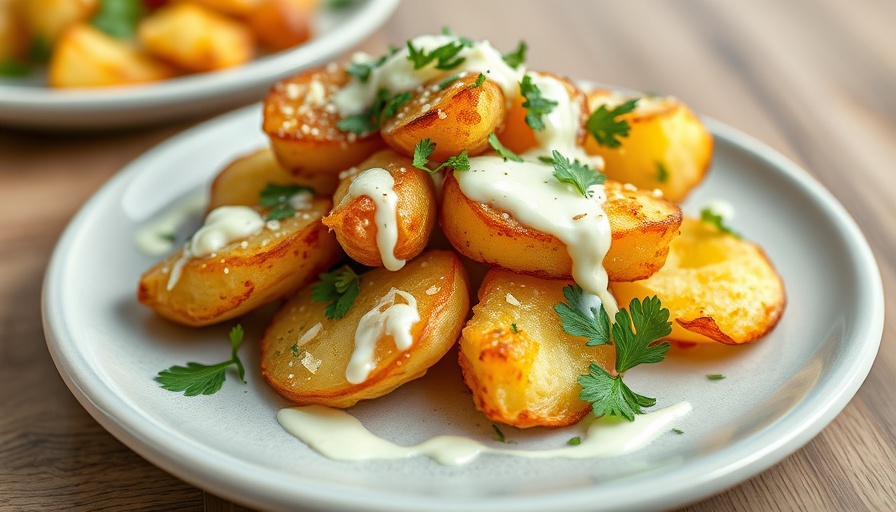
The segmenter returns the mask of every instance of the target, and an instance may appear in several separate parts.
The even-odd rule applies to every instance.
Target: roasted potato
[[[688,192],[701,182],[710,166],[713,148],[713,136],[685,104],[673,97],[640,97],[634,112],[618,117],[630,123],[629,137],[622,138],[620,147],[614,148],[602,146],[589,134],[584,145],[588,153],[603,157],[605,164],[604,172],[611,179],[649,190],[660,189],[669,201],[680,202],[687,196]],[[593,111],[604,105],[611,108],[631,98],[608,90],[599,90],[588,93],[589,106]]]
[[[348,76],[343,69],[333,65],[326,68],[311,70],[275,83],[264,102],[264,114],[263,129],[270,139],[273,151],[281,165],[292,172],[305,175],[316,174],[326,174],[335,175],[358,164],[385,145],[377,132],[362,136],[339,130],[336,125],[341,118],[332,103],[331,96],[348,82]]]
[[[28,34],[24,23],[22,19],[20,6],[18,0],[0,0],[0,64],[10,62],[24,62],[28,44]]]
[[[258,7],[262,0],[176,0],[171,3],[191,3],[200,5],[223,14],[239,17],[247,17],[252,11]]]
[[[180,3],[164,7],[154,12],[142,20],[138,26],[138,38],[149,53],[156,57],[172,63],[181,68],[197,72],[217,70],[243,64],[252,59],[255,53],[255,42],[251,32],[245,25],[199,5],[188,3]]]
[[[313,15],[318,8],[318,0],[262,0],[251,11],[246,18],[247,23],[257,38],[268,50],[276,52],[296,46],[308,40],[311,36]]]
[[[85,23],[80,23],[68,28],[60,38],[52,55],[48,69],[48,84],[54,87],[94,87],[117,86],[157,81],[176,76],[175,69],[142,53],[129,43],[109,36]]]
[[[489,147],[488,137],[491,133],[502,131],[506,109],[506,104],[503,91],[497,83],[487,80],[475,87],[479,74],[467,73],[440,90],[439,81],[427,84],[416,90],[412,98],[402,106],[396,114],[384,122],[381,131],[382,137],[393,149],[407,156],[413,156],[415,147],[420,140],[428,138],[436,145],[430,159],[440,162],[465,150],[471,155],[479,154]]]
[[[187,326],[205,326],[236,317],[294,292],[342,257],[342,252],[334,236],[319,221],[332,205],[329,199],[318,198],[311,201],[309,207],[292,217],[268,224],[262,231],[241,241],[232,243],[217,252],[205,257],[187,257],[183,249],[151,268],[141,277],[137,295],[139,302],[151,308],[164,317]]]
[[[516,274],[505,270],[492,269],[486,276],[479,291],[479,304],[473,307],[473,316],[464,327],[460,340],[459,361],[466,383],[472,391],[475,405],[489,419],[522,428],[538,426],[560,427],[572,424],[583,418],[592,408],[578,397],[581,387],[576,383],[579,376],[587,373],[591,361],[609,369],[614,368],[615,354],[612,345],[588,347],[584,338],[569,335],[563,329],[559,318],[553,309],[554,305],[565,301],[562,290],[570,282],[544,279]]]
[[[467,278],[459,258],[449,251],[431,251],[421,255],[396,273],[377,268],[360,276],[360,293],[344,317],[331,320],[325,316],[326,303],[311,301],[312,287],[306,287],[283,305],[267,329],[261,342],[261,365],[263,378],[279,393],[297,404],[317,404],[342,408],[351,406],[360,400],[378,397],[413,379],[420,377],[454,346],[469,307]],[[396,290],[414,298],[419,319],[407,331],[399,328],[390,333],[362,326],[375,319],[377,313],[390,304],[405,305],[410,302]],[[354,378],[359,360],[349,369],[358,336],[374,336],[375,345],[366,377]],[[411,342],[406,350],[398,348],[396,339]],[[346,375],[352,375],[353,384]]]
[[[238,205],[251,206],[258,203],[260,192],[270,183],[281,185],[296,184],[310,187],[319,195],[331,195],[338,184],[338,175],[294,175],[281,167],[268,147],[235,160],[226,166],[216,177],[211,186],[209,210],[226,205]]]
[[[716,226],[687,217],[681,225],[681,235],[672,241],[669,254],[664,267],[648,279],[627,283],[611,283],[611,291],[620,303],[628,303],[631,298],[656,295],[671,312],[672,332],[668,339],[689,342],[717,342],[727,344],[740,344],[755,341],[772,330],[782,315],[786,301],[783,282],[759,246],[721,231]]]
[[[571,277],[572,262],[564,244],[554,236],[523,226],[510,215],[468,198],[463,194],[453,174],[449,174],[444,183],[442,205],[439,221],[448,239],[459,252],[476,261],[521,273],[548,278],[567,279]],[[609,219],[612,236],[612,243],[603,263],[611,281],[630,281],[647,278],[663,266],[670,242],[677,234],[681,219],[681,211],[677,206],[649,193],[608,181],[606,187],[608,197],[603,207]]]
[[[396,270],[409,260],[421,253],[426,246],[436,218],[436,200],[432,177],[427,173],[414,167],[411,160],[391,150],[382,150],[361,163],[357,173],[349,173],[341,182],[334,196],[334,208],[322,221],[333,231],[343,248],[350,257],[366,266],[384,266],[391,270]],[[380,173],[378,178],[370,173]],[[377,187],[374,198],[373,187]],[[378,220],[382,214],[384,220]],[[388,182],[381,182],[384,177]]]
[[[31,37],[37,39],[48,48],[52,47],[69,27],[81,22],[86,22],[96,10],[97,0],[17,0],[24,19],[27,30]]]

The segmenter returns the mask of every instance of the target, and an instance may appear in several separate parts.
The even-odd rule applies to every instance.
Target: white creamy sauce
[[[188,261],[193,258],[193,254],[191,252],[189,243],[184,245],[181,256],[174,264],[170,272],[166,287],[167,291],[171,291],[179,281],[182,274],[183,268]]]
[[[398,350],[405,351],[412,345],[413,339],[411,329],[420,319],[416,299],[409,293],[393,288],[381,300],[375,307],[362,316],[355,333],[354,339],[355,347],[345,373],[347,381],[353,384],[364,382],[375,367],[374,352],[378,341],[384,336],[392,336]],[[398,296],[404,299],[405,303],[395,302]]]
[[[729,224],[733,219],[735,215],[735,207],[730,203],[723,200],[712,200],[703,205],[703,209],[709,209],[712,213],[721,217],[722,221]]]
[[[139,250],[145,254],[153,256],[158,256],[166,254],[173,250],[175,245],[175,236],[180,228],[190,219],[202,212],[205,207],[206,202],[204,194],[196,194],[175,205],[161,217],[137,232],[135,242]]]
[[[398,214],[397,207],[398,197],[394,189],[394,179],[388,171],[382,168],[371,168],[360,173],[352,182],[346,195],[341,204],[344,204],[358,197],[367,196],[374,202],[376,209],[374,219],[377,229],[376,241],[379,252],[385,268],[391,271],[397,271],[405,265],[405,260],[396,258],[394,254],[398,239]]]
[[[512,68],[503,61],[502,54],[487,41],[480,41],[460,51],[457,56],[465,59],[460,65],[448,70],[435,69],[436,61],[432,62],[420,69],[415,70],[413,62],[408,59],[409,52],[406,45],[387,58],[385,62],[372,70],[367,81],[363,82],[353,77],[351,81],[334,95],[333,101],[339,113],[344,117],[361,113],[370,107],[380,89],[385,89],[394,94],[413,90],[429,81],[463,73],[481,73],[498,84],[504,92],[505,97],[509,102],[517,95],[524,70],[522,66],[517,69]],[[449,43],[458,41],[458,37],[443,35],[423,35],[410,40],[414,48],[428,53]],[[371,56],[364,54],[356,54],[352,60],[357,63],[368,63],[374,60]]]
[[[250,207],[242,206],[222,206],[211,211],[206,218],[204,224],[193,236],[190,247],[190,251],[194,257],[203,257],[217,251],[238,240],[260,233],[265,226],[265,222],[259,213]]]
[[[685,401],[675,405],[636,417],[634,421],[589,417],[586,435],[578,445],[546,450],[529,450],[491,447],[472,439],[458,436],[438,436],[413,446],[401,446],[373,434],[357,419],[344,411],[317,405],[287,408],[278,411],[277,418],[283,428],[322,455],[334,460],[351,461],[404,459],[425,455],[444,465],[457,466],[473,462],[480,454],[487,453],[537,459],[554,458],[582,459],[616,457],[639,450],[670,429],[674,422],[691,411],[691,405]]]

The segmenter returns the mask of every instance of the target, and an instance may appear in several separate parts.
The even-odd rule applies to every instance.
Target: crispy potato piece
[[[444,183],[440,223],[448,239],[459,252],[472,259],[490,265],[495,265],[520,273],[555,279],[570,279],[572,262],[564,245],[556,237],[524,226],[503,212],[471,200],[463,194],[453,174],[449,174]],[[677,235],[682,216],[679,207],[649,193],[608,181],[606,185],[608,200],[603,206],[610,220],[612,243],[603,263],[611,281],[631,281],[646,278],[663,266],[670,241]]]
[[[713,149],[713,136],[685,104],[673,97],[641,97],[635,111],[619,118],[627,121],[631,128],[628,137],[621,139],[621,145],[615,149],[602,146],[589,134],[583,147],[588,153],[603,157],[605,161],[605,174],[611,179],[649,190],[660,189],[671,202],[682,202],[692,188],[701,182],[710,166]],[[589,107],[595,111],[602,105],[615,106],[631,98],[606,90],[599,90],[588,93]]]
[[[519,93],[514,99],[506,117],[505,128],[498,136],[501,143],[506,147],[516,153],[520,154],[537,146],[537,142],[534,131],[525,121],[528,109],[522,106],[526,99]],[[588,113],[586,96],[571,80],[552,73],[539,72],[540,75],[551,77],[562,82],[568,91],[570,98],[582,105],[582,114],[583,120],[587,118]],[[582,130],[578,137],[578,144],[584,143],[584,130]]]
[[[319,195],[331,195],[338,184],[338,177],[334,175],[294,175],[280,166],[269,148],[263,148],[251,154],[238,158],[226,166],[216,177],[211,186],[209,210],[226,205],[238,205],[251,206],[258,203],[260,192],[270,183],[282,185],[287,184],[297,184],[310,187]]]
[[[180,3],[161,8],[142,20],[138,26],[138,38],[149,53],[187,70],[199,72],[217,70],[244,64],[253,58],[255,51],[254,37],[246,26],[223,15],[199,5],[187,3]]]
[[[279,221],[279,230],[265,228],[261,233],[245,238],[246,247],[240,242],[234,242],[212,256],[188,258],[182,265],[180,277],[172,289],[168,291],[169,278],[183,256],[183,249],[147,271],[141,278],[137,294],[139,302],[151,308],[164,317],[187,326],[204,326],[227,320],[293,293],[343,256],[334,235],[330,234],[319,220],[331,207],[330,199],[317,198],[312,201],[310,207],[293,217]]]
[[[270,139],[272,148],[279,162],[292,172],[302,174],[327,174],[334,175],[358,164],[385,145],[378,133],[362,136],[340,130],[335,126],[341,118],[330,103],[331,96],[347,83],[349,77],[342,68],[331,66],[327,68],[310,70],[278,82],[272,88],[265,100],[263,129]]]
[[[268,50],[276,52],[296,46],[308,40],[312,34],[312,19],[315,12],[318,8],[318,0],[262,0],[248,15],[246,19],[248,25],[258,39]]]
[[[297,404],[318,404],[341,408],[352,406],[360,400],[375,398],[388,393],[404,383],[420,377],[454,346],[469,307],[467,278],[459,258],[450,251],[429,251],[396,272],[376,269],[361,275],[359,294],[350,310],[341,319],[329,320],[324,313],[326,303],[311,301],[311,285],[302,290],[281,308],[266,331],[261,343],[261,365],[263,378],[279,393]],[[393,288],[411,294],[416,301],[419,320],[409,329],[412,341],[408,350],[399,350],[392,335],[379,335],[373,354],[374,366],[364,381],[353,385],[346,377],[348,365],[355,348],[356,332],[363,316],[379,306],[379,310],[394,302],[380,303]],[[395,304],[407,304],[406,298],[393,298]]]
[[[410,260],[422,252],[426,246],[436,218],[436,198],[432,177],[427,173],[414,167],[411,160],[389,149],[374,154],[359,166],[362,172],[352,174],[343,179],[334,195],[334,208],[323,220],[324,224],[333,230],[342,247],[351,258],[367,266],[384,266],[378,237],[380,225],[376,220],[378,205],[369,195],[349,196],[350,188],[357,178],[368,170],[385,169],[395,182],[392,189],[397,197],[394,213],[387,213],[395,226],[397,238],[392,253],[397,260]]]
[[[681,225],[681,235],[672,241],[665,267],[646,280],[627,283],[611,283],[611,291],[620,303],[628,303],[632,298],[656,295],[670,311],[673,324],[669,339],[688,342],[717,342],[727,344],[749,343],[763,337],[775,327],[785,308],[786,300],[783,282],[759,246],[723,232],[715,226],[687,217]]]
[[[55,87],[94,87],[117,86],[158,81],[175,76],[176,72],[173,68],[144,54],[127,43],[109,36],[86,24],[76,24],[65,31],[55,47],[48,69],[48,85]]]
[[[489,419],[522,428],[538,426],[560,427],[572,424],[583,418],[592,408],[578,397],[581,387],[577,382],[579,375],[587,374],[591,361],[605,368],[613,369],[615,358],[614,348],[610,345],[587,347],[583,337],[571,336],[564,331],[559,318],[553,309],[554,305],[566,301],[561,290],[570,282],[544,279],[516,274],[505,270],[492,269],[487,274],[479,291],[479,304],[473,307],[473,316],[464,327],[460,341],[459,361],[465,381],[472,391],[475,405]]]
[[[262,0],[175,0],[176,3],[191,3],[200,5],[220,13],[232,16],[243,17],[247,16],[260,4]]]
[[[25,59],[28,43],[28,36],[25,24],[22,19],[20,4],[17,0],[0,0],[0,63],[5,63],[10,61],[23,62]]]
[[[465,150],[472,156],[483,152],[489,147],[488,136],[503,130],[506,107],[503,91],[494,81],[486,80],[478,87],[472,87],[478,79],[478,74],[469,73],[439,91],[439,81],[427,84],[415,91],[413,97],[400,108],[397,114],[384,122],[381,131],[383,138],[393,149],[407,156],[413,156],[416,144],[423,139],[429,139],[436,145],[430,159],[440,162]]]
[[[80,22],[84,22],[91,17],[97,7],[97,0],[19,0],[17,5],[20,9],[29,33],[32,37],[40,39],[48,48],[54,45],[68,28]]]

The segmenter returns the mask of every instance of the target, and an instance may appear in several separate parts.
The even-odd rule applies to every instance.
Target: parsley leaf
[[[296,211],[291,201],[292,198],[301,193],[309,193],[313,195],[314,191],[309,187],[295,184],[285,185],[281,185],[270,183],[259,193],[260,206],[271,208],[265,220],[279,220],[291,217],[295,215]]]
[[[527,111],[525,119],[526,123],[534,130],[540,130],[544,129],[544,125],[542,116],[550,113],[558,105],[557,101],[547,99],[541,96],[541,91],[532,81],[531,76],[525,75],[520,85],[520,91],[525,100],[522,105]]]
[[[112,37],[124,39],[130,38],[135,35],[138,22],[142,16],[144,10],[142,0],[100,0],[96,13],[90,23],[96,28]]]
[[[492,148],[506,161],[508,160],[516,162],[523,162],[523,159],[515,153],[503,145],[495,134],[491,133],[488,138],[488,141]]]
[[[30,66],[26,63],[18,61],[13,58],[8,58],[7,60],[0,62],[0,76],[7,77],[21,77],[29,75],[32,71]]]
[[[460,75],[456,74],[448,77],[441,81],[438,85],[439,90],[443,90],[449,86],[454,82],[460,78]]]
[[[591,186],[595,185],[604,184],[606,177],[601,173],[591,168],[577,160],[570,161],[556,150],[552,151],[553,158],[552,162],[555,170],[553,174],[556,179],[561,182],[571,184],[585,197],[590,197],[588,190]]]
[[[517,68],[526,61],[527,43],[522,39],[514,52],[502,55],[503,60],[510,66],[514,68]]]
[[[609,316],[601,303],[598,311],[584,300],[584,292],[580,286],[567,285],[562,289],[567,302],[555,304],[554,309],[560,318],[564,331],[573,336],[581,336],[587,338],[586,346],[594,346],[610,344]]]
[[[496,424],[492,424],[492,428],[493,428],[496,434],[497,438],[501,443],[510,444],[516,444],[516,442],[507,440],[504,434],[499,428]]]
[[[516,323],[511,323],[511,331],[514,333],[518,333],[519,331]]]
[[[577,436],[568,440],[566,444],[568,445],[575,446],[580,445],[582,441],[581,437]]]
[[[709,380],[715,381],[716,380],[721,380],[725,379],[725,376],[721,374],[707,374],[706,377]]]
[[[457,155],[449,157],[445,162],[433,169],[428,168],[429,158],[434,151],[436,144],[428,138],[419,141],[415,147],[412,164],[416,168],[423,170],[433,175],[444,167],[451,167],[455,170],[461,171],[465,171],[469,170],[470,166],[468,155],[466,149]]]
[[[182,366],[173,366],[158,373],[155,379],[166,390],[177,392],[183,391],[185,396],[210,395],[220,390],[226,378],[226,370],[232,366],[236,366],[240,379],[245,383],[245,370],[239,358],[237,353],[243,339],[244,333],[242,326],[238,323],[231,331],[229,336],[231,343],[231,359],[215,365],[205,365],[193,362],[188,362],[186,367]]]
[[[391,96],[388,90],[384,88],[379,90],[372,106],[365,112],[341,119],[336,124],[337,128],[343,131],[352,132],[362,135],[378,131],[383,121],[393,116],[397,113],[401,106],[412,98],[412,92],[407,92],[401,93]]]
[[[592,403],[593,413],[597,416],[621,416],[630,421],[634,421],[634,414],[643,414],[643,408],[654,406],[657,400],[634,393],[623,381],[621,376],[613,377],[595,363],[590,363],[589,374],[580,376],[578,382],[583,388],[579,395],[581,399]]]
[[[407,40],[408,55],[407,59],[413,63],[415,71],[435,62],[435,68],[441,70],[449,70],[458,66],[464,62],[466,58],[458,55],[463,49],[472,45],[471,41],[465,38],[461,38],[456,41],[449,42],[444,45],[434,49],[429,53],[424,49],[418,49],[414,47],[411,40]]]
[[[479,73],[479,74],[476,81],[468,86],[470,89],[478,87],[482,85],[486,79],[485,75],[481,73]]]
[[[663,360],[670,346],[668,342],[659,343],[655,342],[671,333],[670,311],[662,306],[660,300],[655,296],[645,298],[643,302],[636,298],[632,299],[629,305],[628,311],[621,309],[615,314],[615,322],[612,327],[612,334],[616,350],[616,372],[621,374],[635,366],[646,363],[655,363]]]
[[[45,37],[39,36],[34,36],[30,42],[27,51],[27,61],[45,64],[43,63],[48,63],[52,54],[52,47],[49,41]]]
[[[669,177],[669,173],[666,167],[663,162],[657,161],[657,180],[661,183],[667,183]]]
[[[337,270],[319,275],[320,281],[313,286],[311,296],[313,302],[330,302],[325,310],[325,314],[328,319],[339,319],[345,316],[352,306],[360,291],[360,278],[348,265]]]
[[[741,238],[741,235],[733,230],[725,224],[723,216],[717,213],[710,208],[703,208],[701,211],[701,221],[712,225],[724,233],[731,235],[737,238]]]
[[[677,428],[672,428],[671,431],[676,434],[680,435],[684,433],[685,432]]]
[[[366,83],[369,79],[371,73],[374,69],[383,65],[387,59],[389,55],[382,55],[379,59],[365,63],[350,63],[345,69],[346,73],[356,78],[363,83]]]
[[[592,113],[586,123],[586,128],[599,144],[611,148],[618,148],[621,144],[620,138],[629,137],[630,125],[625,119],[617,120],[617,117],[630,113],[634,111],[640,98],[633,98],[615,107],[611,110],[607,109],[606,105],[602,105]]]

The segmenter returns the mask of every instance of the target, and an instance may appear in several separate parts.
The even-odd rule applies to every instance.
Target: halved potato
[[[546,278],[571,279],[572,261],[563,243],[554,236],[523,226],[506,213],[467,198],[461,190],[453,174],[449,174],[444,183],[440,223],[448,239],[459,252],[471,259],[517,272]],[[646,278],[663,266],[670,241],[677,235],[682,216],[677,206],[650,193],[607,181],[606,186],[608,198],[603,207],[610,221],[612,243],[603,263],[611,281],[631,281]]]
[[[55,87],[94,87],[117,86],[158,81],[172,77],[176,75],[174,68],[143,53],[127,42],[109,36],[85,23],[80,23],[70,27],[63,33],[54,50],[48,67],[48,85]]]
[[[409,260],[421,253],[426,246],[436,218],[436,200],[433,182],[429,174],[412,166],[411,160],[391,150],[383,150],[373,155],[358,166],[359,172],[350,174],[343,179],[334,195],[334,208],[322,221],[333,231],[346,253],[353,259],[367,266],[398,266],[400,260]],[[352,187],[357,178],[372,173],[388,173],[394,183],[388,187],[375,199],[360,189],[352,191]],[[377,222],[379,211],[377,200],[389,193],[394,191],[395,203],[392,210],[383,202],[383,214],[388,227]],[[393,229],[395,233],[394,247],[388,247],[389,240],[380,241],[380,229]],[[384,264],[382,254],[385,250],[390,264]]]
[[[183,69],[199,72],[223,69],[243,64],[251,60],[255,53],[255,41],[250,31],[245,25],[207,8],[191,3],[180,3],[161,8],[142,20],[138,26],[138,38],[148,52],[156,57],[172,63]]]
[[[578,397],[582,387],[577,383],[579,375],[587,374],[590,363],[594,362],[607,369],[614,368],[615,352],[612,345],[588,347],[584,338],[570,335],[563,330],[561,322],[553,307],[565,300],[562,290],[569,281],[549,280],[516,274],[505,270],[492,269],[486,276],[479,291],[479,304],[473,307],[473,316],[461,332],[459,360],[465,381],[472,391],[475,405],[489,419],[522,428],[538,426],[560,427],[576,423],[591,410],[591,405]]]
[[[680,202],[687,196],[688,192],[701,182],[710,166],[713,149],[713,136],[683,102],[673,97],[640,97],[635,111],[618,117],[630,123],[629,137],[622,138],[620,147],[612,148],[601,145],[589,134],[583,147],[588,153],[603,157],[605,162],[605,174],[611,179],[649,190],[660,189],[669,201]],[[593,111],[604,105],[611,109],[632,97],[606,90],[598,90],[588,93],[589,108]]]
[[[662,269],[646,280],[627,283],[612,283],[610,288],[619,303],[628,303],[632,298],[656,295],[671,312],[672,332],[668,339],[689,342],[717,342],[727,344],[738,344],[752,342],[764,336],[773,329],[782,315],[786,302],[783,282],[760,247],[752,243],[721,231],[713,225],[686,217],[681,227],[681,235],[672,241],[668,258]]]
[[[439,163],[466,150],[470,156],[481,153],[489,147],[488,135],[502,131],[506,109],[503,91],[497,83],[487,80],[477,86],[478,73],[466,73],[442,89],[437,81],[425,85],[415,91],[413,97],[401,107],[395,115],[384,122],[381,131],[382,137],[393,149],[407,156],[413,156],[418,141],[428,138],[436,145],[430,158]]]
[[[139,302],[151,308],[164,317],[187,326],[204,326],[230,319],[295,292],[322,271],[333,265],[343,254],[334,236],[328,232],[320,220],[332,205],[329,199],[318,198],[311,201],[310,206],[291,217],[266,226],[260,233],[230,244],[210,256],[186,258],[183,249],[151,268],[141,277],[137,295]]]
[[[246,22],[257,38],[268,50],[276,52],[290,48],[305,42],[311,37],[313,17],[318,7],[318,0],[262,0],[251,11],[246,18]]]
[[[26,28],[31,37],[39,39],[47,48],[53,47],[66,30],[76,24],[87,21],[96,10],[97,0],[17,0],[17,6],[23,16]]]
[[[341,67],[331,65],[326,68],[313,69],[275,83],[264,102],[264,114],[263,129],[270,139],[273,151],[281,165],[292,172],[305,175],[316,174],[326,174],[335,175],[358,164],[385,145],[378,132],[362,136],[338,129],[337,124],[341,118],[332,102],[331,96],[348,82],[349,77]]]
[[[420,377],[454,346],[469,307],[467,278],[459,258],[449,251],[431,251],[421,255],[396,273],[377,268],[360,276],[360,292],[346,315],[339,319],[330,320],[324,314],[327,303],[311,301],[312,286],[307,287],[283,305],[266,331],[261,343],[261,365],[263,378],[281,395],[298,404],[317,404],[342,408],[349,407],[360,400],[380,397],[406,382]],[[376,336],[370,371],[362,381],[352,384],[347,377],[348,366],[354,352],[359,326],[365,316],[369,319],[393,304],[408,304],[407,298],[396,295],[394,289],[411,295],[420,318],[403,335],[410,334],[411,345],[405,350],[398,349],[394,335],[360,329]]]
[[[310,187],[319,195],[331,195],[338,184],[338,175],[295,175],[282,168],[269,148],[264,148],[233,161],[217,175],[211,186],[209,210],[226,205],[238,205],[251,206],[259,203],[259,194],[269,184],[297,184]]]

